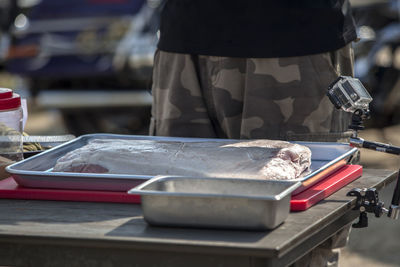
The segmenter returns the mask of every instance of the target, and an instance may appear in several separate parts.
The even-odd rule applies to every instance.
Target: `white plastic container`
[[[14,161],[18,161],[23,159],[23,142],[22,138],[23,128],[23,113],[21,105],[21,99],[19,95],[14,93],[11,89],[5,88],[0,88],[0,156],[7,159]]]

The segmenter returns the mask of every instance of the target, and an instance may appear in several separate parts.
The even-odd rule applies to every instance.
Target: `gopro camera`
[[[369,110],[369,104],[372,100],[372,98],[366,89],[361,82],[357,78],[353,78],[348,76],[340,76],[337,80],[330,85],[327,95],[331,101],[337,109],[342,109],[347,112],[354,112],[357,110]]]

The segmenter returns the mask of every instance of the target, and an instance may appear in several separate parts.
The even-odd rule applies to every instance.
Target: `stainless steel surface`
[[[52,135],[48,136],[42,135],[37,136],[31,135],[27,136],[23,136],[23,142],[31,142],[48,143],[65,142],[70,141],[76,138],[75,136],[70,134],[65,134],[67,135]]]
[[[24,143],[41,143],[39,144],[45,147],[52,147],[57,146],[65,142],[71,141],[72,140],[76,138],[75,136],[70,134],[65,134],[67,135],[62,135],[40,136],[33,136],[31,135],[22,137]]]
[[[397,220],[399,218],[400,208],[399,206],[395,205],[392,204],[390,207],[390,218],[393,219]]]
[[[190,142],[203,141],[220,141],[223,139],[212,139],[148,136],[128,135],[102,134],[90,134],[81,136],[77,138],[24,160],[11,165],[7,167],[7,171],[12,174],[14,178],[19,185],[27,187],[46,188],[73,189],[99,190],[120,191],[126,191],[143,182],[153,177],[139,173],[130,175],[106,174],[82,173],[51,172],[58,159],[70,151],[74,150],[85,145],[92,139],[118,139],[141,140],[178,141]],[[329,167],[342,160],[349,160],[358,150],[349,146],[348,144],[334,143],[310,142],[296,142],[307,146],[312,150],[312,162],[310,170],[299,178],[292,181],[305,182],[316,175],[320,174]],[[300,187],[296,190],[296,193],[300,192],[318,181],[317,180]]]
[[[364,140],[364,139],[356,137],[357,138],[352,137],[351,139],[350,137],[350,142],[353,146],[357,147],[362,148]]]
[[[129,194],[140,194],[144,219],[150,224],[156,225],[219,228],[231,228],[259,230],[273,229],[283,222],[289,214],[291,193],[300,186],[301,182],[291,181],[259,180],[224,178],[201,178],[170,176],[158,176],[128,191]]]

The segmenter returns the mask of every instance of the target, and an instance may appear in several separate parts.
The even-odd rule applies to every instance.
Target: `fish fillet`
[[[283,141],[271,140],[217,141],[184,142],[143,140],[103,139],[93,139],[88,144],[66,154],[58,160],[52,171],[57,172],[100,173],[142,175],[176,175],[206,177],[218,177],[287,180],[296,179],[311,166],[311,152],[308,147]]]

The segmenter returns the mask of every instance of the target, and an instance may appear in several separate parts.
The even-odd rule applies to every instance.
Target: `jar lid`
[[[12,98],[13,94],[13,91],[11,89],[7,88],[0,88],[0,99],[11,98]]]
[[[13,93],[11,97],[2,99],[0,97],[0,111],[3,111],[11,109],[19,108],[21,105],[21,97],[17,94]]]

